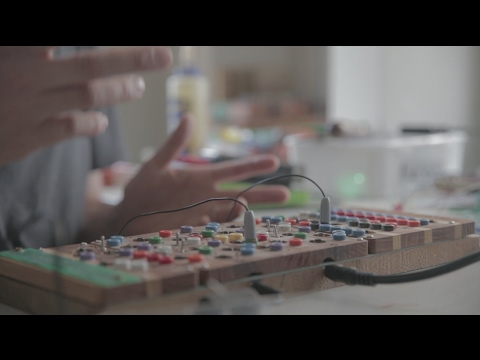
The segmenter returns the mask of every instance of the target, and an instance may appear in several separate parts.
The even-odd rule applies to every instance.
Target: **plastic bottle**
[[[181,46],[179,50],[179,65],[174,68],[172,74],[167,80],[167,131],[169,134],[175,130],[183,113],[188,112],[192,114],[194,118],[194,130],[191,138],[187,146],[187,153],[194,155],[199,155],[201,149],[205,146],[210,129],[210,91],[209,82],[207,78],[203,73],[196,62],[197,48],[193,46]]]

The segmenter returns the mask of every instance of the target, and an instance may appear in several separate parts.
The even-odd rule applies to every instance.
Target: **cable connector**
[[[348,285],[361,285],[374,286],[377,284],[374,280],[374,274],[368,273],[363,273],[359,272],[354,269],[336,265],[326,265],[324,272],[325,276],[331,280],[336,282],[340,282],[344,283]]]
[[[246,240],[256,240],[256,226],[255,217],[253,211],[249,210],[245,212],[244,217],[244,236]]]
[[[323,224],[330,224],[331,220],[331,212],[330,199],[329,197],[325,197],[321,199],[320,212],[320,223]]]

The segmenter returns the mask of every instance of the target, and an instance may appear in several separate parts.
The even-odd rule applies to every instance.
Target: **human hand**
[[[220,184],[229,181],[236,181],[262,174],[268,174],[277,170],[280,164],[276,157],[269,155],[253,156],[245,159],[228,161],[212,164],[191,165],[181,168],[172,166],[172,162],[182,151],[186,145],[193,125],[190,117],[186,116],[164,145],[151,160],[144,164],[138,173],[126,186],[123,201],[114,208],[114,222],[119,230],[132,218],[141,214],[156,211],[172,210],[190,205],[211,198],[226,197],[235,198],[240,191],[219,189]],[[242,205],[231,201],[212,201],[187,210],[138,218],[128,224],[121,235],[145,234],[165,229],[177,229],[184,225],[197,226],[206,224],[211,221],[224,222],[232,219],[227,219],[234,205],[233,218],[237,217],[245,210]],[[291,194],[286,186],[273,185],[264,185],[251,189],[239,199],[243,204],[269,202],[286,202]]]
[[[130,73],[140,71],[168,68],[172,61],[172,55],[170,49],[163,47],[133,47],[86,50],[61,58],[54,58],[55,46],[2,46],[0,50],[0,166],[19,160],[36,150],[76,136],[95,136],[103,132],[108,124],[108,119],[103,113],[94,109],[139,98],[143,95],[145,88],[143,77]]]

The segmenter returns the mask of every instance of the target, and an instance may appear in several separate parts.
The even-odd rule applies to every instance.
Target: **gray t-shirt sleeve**
[[[93,157],[92,162],[92,168],[95,169],[102,168],[110,165],[117,161],[125,161],[127,158],[127,152],[126,143],[120,122],[118,110],[114,107],[110,107],[101,109],[107,116],[109,120],[109,124],[106,132],[98,136],[91,139],[92,143],[92,153]]]
[[[85,194],[87,177],[91,170],[110,165],[117,161],[126,159],[119,124],[116,118],[110,118],[109,125],[105,133],[95,138],[84,137],[71,139],[38,151],[19,161],[0,168],[0,251],[21,247],[44,248],[74,243],[83,223],[85,204]],[[62,229],[61,235],[57,229]]]
[[[26,248],[45,248],[73,243],[84,222],[86,180],[91,170],[105,167],[126,158],[126,150],[117,110],[111,107],[102,109],[109,117],[109,125],[104,133],[96,137],[79,137],[67,140],[46,148],[40,149],[20,161],[0,167],[0,251],[21,247]],[[65,54],[80,47],[62,47],[58,52]]]

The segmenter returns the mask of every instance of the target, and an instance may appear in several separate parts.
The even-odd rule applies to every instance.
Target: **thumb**
[[[165,144],[161,147],[150,161],[152,163],[156,166],[160,168],[165,166],[179,156],[186,147],[188,141],[192,133],[193,127],[193,119],[191,115],[185,114],[182,118],[176,130],[170,135]]]

